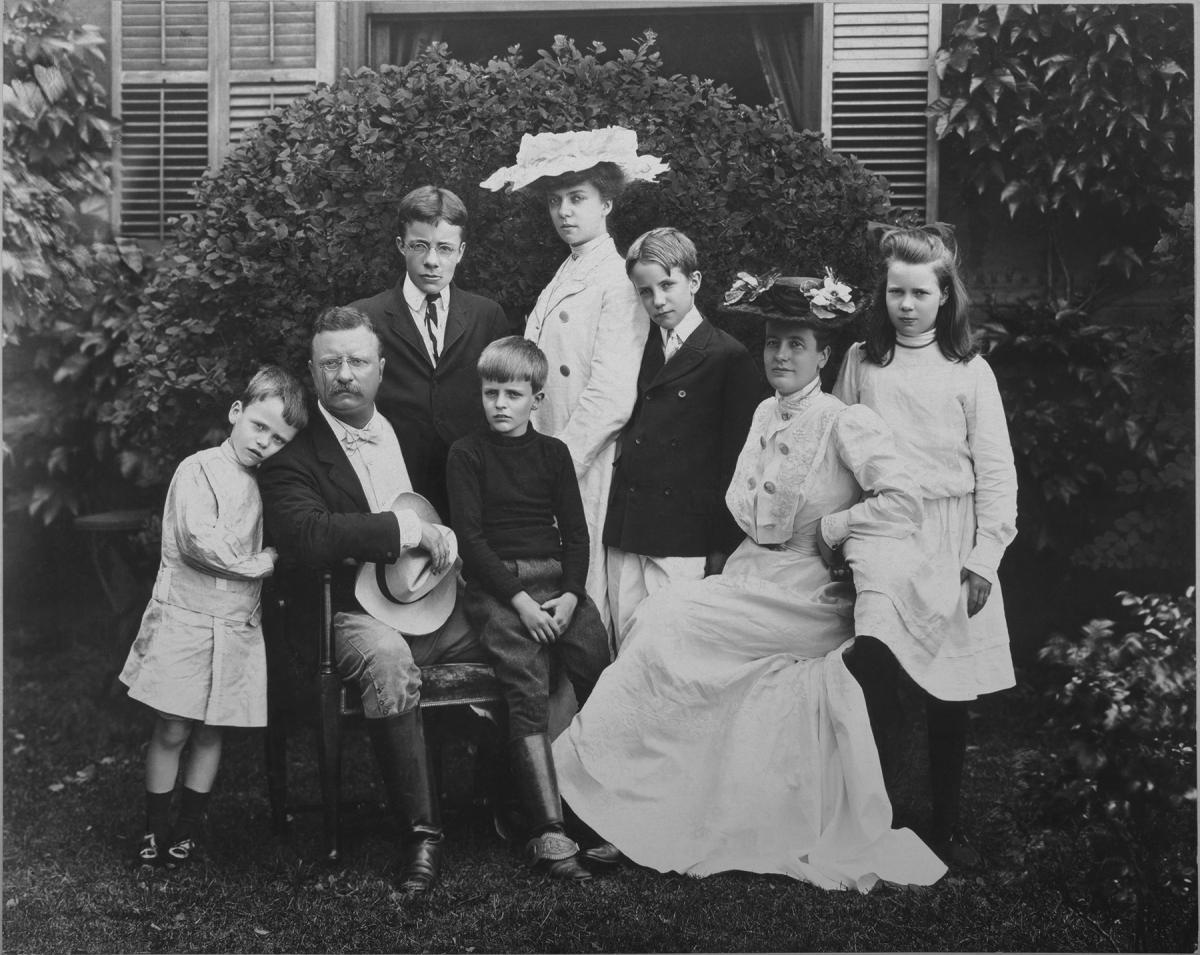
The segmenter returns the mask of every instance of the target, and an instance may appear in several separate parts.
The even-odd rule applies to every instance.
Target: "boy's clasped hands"
[[[566,593],[545,601],[539,605],[526,591],[521,591],[512,598],[511,604],[518,614],[531,639],[538,643],[547,644],[554,643],[570,624],[578,604],[578,597],[573,593]]]

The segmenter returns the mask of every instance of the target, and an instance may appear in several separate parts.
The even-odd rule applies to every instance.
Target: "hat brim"
[[[601,162],[611,162],[619,168],[626,183],[641,181],[652,182],[663,172],[669,171],[669,166],[656,157],[647,155],[638,157],[633,162],[593,157],[572,158],[558,157],[526,166],[519,164],[499,169],[479,185],[494,192],[506,188],[510,191],[520,191],[543,179],[552,179],[566,174],[583,172],[592,168]]]
[[[407,635],[418,636],[432,633],[445,623],[454,609],[457,597],[457,583],[462,563],[461,558],[457,558],[439,583],[419,599],[406,603],[397,603],[384,596],[380,590],[377,580],[375,563],[367,563],[360,566],[356,580],[355,596],[364,611],[376,619]]]

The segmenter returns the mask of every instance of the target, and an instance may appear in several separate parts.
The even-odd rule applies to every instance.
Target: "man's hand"
[[[437,573],[442,573],[450,564],[450,553],[448,543],[436,526],[421,520],[420,525],[421,534],[419,547],[427,551],[431,557],[432,569]]]
[[[269,546],[264,548],[264,552],[268,557],[273,566],[278,563],[278,553],[275,547]]]
[[[992,585],[984,578],[978,574],[964,567],[960,574],[960,582],[966,582],[968,587],[967,604],[968,617],[973,617],[984,607],[990,595]]]
[[[557,597],[549,599],[541,604],[541,609],[551,615],[560,636],[569,626],[578,605],[578,597],[573,593],[565,593]]]
[[[512,598],[511,604],[518,614],[531,639],[542,644],[551,644],[557,640],[559,632],[555,618],[540,607],[526,591],[522,591]]]

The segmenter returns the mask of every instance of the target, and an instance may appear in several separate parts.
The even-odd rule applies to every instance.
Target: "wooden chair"
[[[340,858],[341,760],[341,736],[344,725],[364,719],[358,687],[341,679],[334,666],[330,572],[320,573],[320,612],[305,620],[285,594],[274,593],[264,601],[264,629],[267,633],[269,678],[269,718],[266,742],[267,781],[273,826],[278,835],[286,832],[290,812],[319,807],[288,804],[287,759],[287,737],[292,717],[283,701],[291,694],[301,707],[315,709],[321,798],[326,855],[330,861]],[[501,727],[506,716],[501,689],[490,665],[471,663],[452,663],[421,667],[421,708],[427,715],[446,708],[472,706],[485,707]],[[311,628],[318,649],[316,673],[297,672],[299,661],[280,659],[286,652],[286,628]],[[475,770],[487,772],[486,790],[494,808],[499,802],[497,773],[492,773],[494,754],[481,747]],[[431,749],[431,766],[440,769],[439,747],[430,744],[438,733],[427,720],[426,743]],[[288,686],[285,681],[299,682],[301,686]]]

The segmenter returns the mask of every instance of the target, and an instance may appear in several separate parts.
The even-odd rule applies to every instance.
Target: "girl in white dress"
[[[168,489],[162,522],[162,555],[153,593],[119,679],[129,687],[128,696],[151,707],[157,714],[145,761],[146,825],[136,860],[146,865],[187,863],[195,847],[195,839],[220,763],[223,726],[253,727],[266,726],[266,664],[259,605],[262,579],[272,574],[277,553],[262,546],[262,504],[254,474],[256,467],[290,441],[307,420],[303,390],[295,378],[277,366],[265,366],[251,379],[242,397],[229,408],[230,436],[220,447],[204,449],[181,461]],[[182,761],[183,781],[179,813],[173,828],[167,821]]]
[[[886,274],[870,316],[866,341],[851,347],[833,392],[846,403],[860,403],[876,411],[891,427],[908,468],[920,485],[925,518],[916,539],[923,556],[935,566],[940,586],[962,583],[958,610],[945,629],[928,642],[895,643],[878,634],[886,647],[863,645],[854,666],[867,688],[879,747],[887,767],[896,726],[895,659],[925,692],[932,804],[930,841],[945,861],[968,867],[981,861],[959,825],[959,802],[966,743],[967,701],[1015,685],[997,569],[1003,553],[1016,535],[1016,476],[1004,411],[994,374],[973,346],[968,320],[968,299],[945,226],[930,226],[918,229],[896,229],[884,235],[881,245]]]
[[[650,324],[626,273],[624,260],[608,230],[608,216],[629,182],[653,180],[668,167],[653,156],[638,156],[636,133],[618,126],[602,129],[523,136],[514,166],[500,169],[480,185],[491,190],[531,188],[545,197],[551,222],[571,252],[542,293],[527,319],[525,335],[543,350],[551,366],[542,403],[530,419],[538,431],[564,441],[571,453],[580,487],[591,543],[586,589],[608,627],[610,620],[603,528],[619,434],[632,413],[641,359]]]
[[[553,746],[562,795],[583,822],[635,862],[655,869],[702,875],[733,869],[789,875],[828,888],[870,889],[877,880],[930,885],[946,868],[911,831],[894,829],[862,691],[841,657],[855,631],[855,595],[846,583],[834,583],[820,549],[841,548],[855,575],[861,604],[894,641],[935,629],[942,621],[921,604],[907,583],[912,554],[909,542],[921,518],[915,485],[901,466],[889,430],[877,415],[821,392],[818,372],[829,358],[831,324],[817,320],[795,280],[780,279],[746,310],[767,320],[765,366],[776,395],[759,405],[725,499],[746,536],[718,576],[670,585],[638,605],[617,660],[603,673],[589,701]]]

